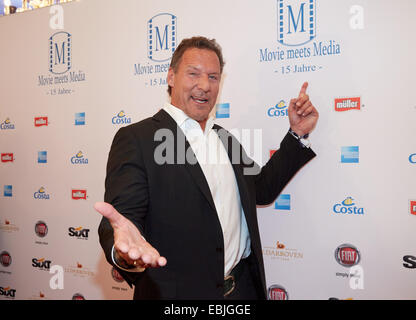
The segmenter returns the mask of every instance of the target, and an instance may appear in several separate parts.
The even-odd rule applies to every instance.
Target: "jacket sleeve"
[[[148,210],[148,197],[147,176],[143,161],[142,154],[139,142],[131,125],[120,129],[116,134],[113,140],[108,159],[106,176],[104,201],[111,204],[117,211],[131,221],[139,230],[141,234],[144,234],[144,227],[146,214]],[[119,272],[130,285],[134,282],[138,275],[137,273],[126,272],[118,268],[113,262],[111,254],[112,248],[114,244],[113,230],[108,220],[103,217],[98,230],[101,245],[104,251],[107,261],[111,264],[116,267]]]
[[[297,140],[288,132],[282,141],[280,147],[269,160],[261,169],[260,173],[254,177],[256,194],[256,205],[266,205],[272,203],[295,174],[309,161],[317,155],[309,148],[302,148],[298,140]]]

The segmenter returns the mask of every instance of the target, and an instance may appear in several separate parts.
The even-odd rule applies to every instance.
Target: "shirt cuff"
[[[114,244],[111,251],[111,257],[114,264],[116,266],[120,269],[124,271],[131,272],[141,272],[145,271],[146,268],[137,266],[129,265],[125,260],[120,257],[115,249]]]

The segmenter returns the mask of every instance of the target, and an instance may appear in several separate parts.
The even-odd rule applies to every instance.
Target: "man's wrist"
[[[308,139],[309,137],[309,133],[305,134],[301,136],[296,133],[296,132],[291,129],[293,128],[289,128],[289,132],[300,144],[302,148],[310,148],[311,143],[310,142]]]
[[[143,272],[146,268],[128,264],[118,253],[113,244],[111,255],[113,262],[119,269],[129,272]]]

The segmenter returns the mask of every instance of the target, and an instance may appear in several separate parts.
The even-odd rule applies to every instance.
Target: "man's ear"
[[[170,67],[167,75],[167,82],[170,87],[174,87],[174,83],[175,73],[172,67]]]

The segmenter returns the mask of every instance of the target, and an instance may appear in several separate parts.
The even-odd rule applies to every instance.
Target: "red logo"
[[[13,153],[1,153],[1,162],[13,162],[14,160]]]
[[[410,200],[410,212],[412,215],[416,215],[416,200]]]
[[[77,190],[73,189],[72,192],[72,199],[77,200],[81,199],[85,199],[86,201],[87,195],[87,191],[85,190]]]
[[[281,286],[277,285],[273,285],[268,288],[268,300],[287,300],[289,299],[287,291]]]
[[[268,152],[270,152],[270,159],[273,155],[277,150],[272,149]]]
[[[34,123],[35,127],[46,126],[48,125],[48,117],[35,117],[34,119]]]
[[[335,251],[335,257],[337,262],[341,265],[345,267],[351,267],[359,263],[360,259],[360,254],[357,248],[352,245],[348,244],[341,244]]]
[[[341,111],[356,110],[360,110],[361,108],[360,97],[354,97],[352,98],[341,98],[335,99],[335,111]]]

